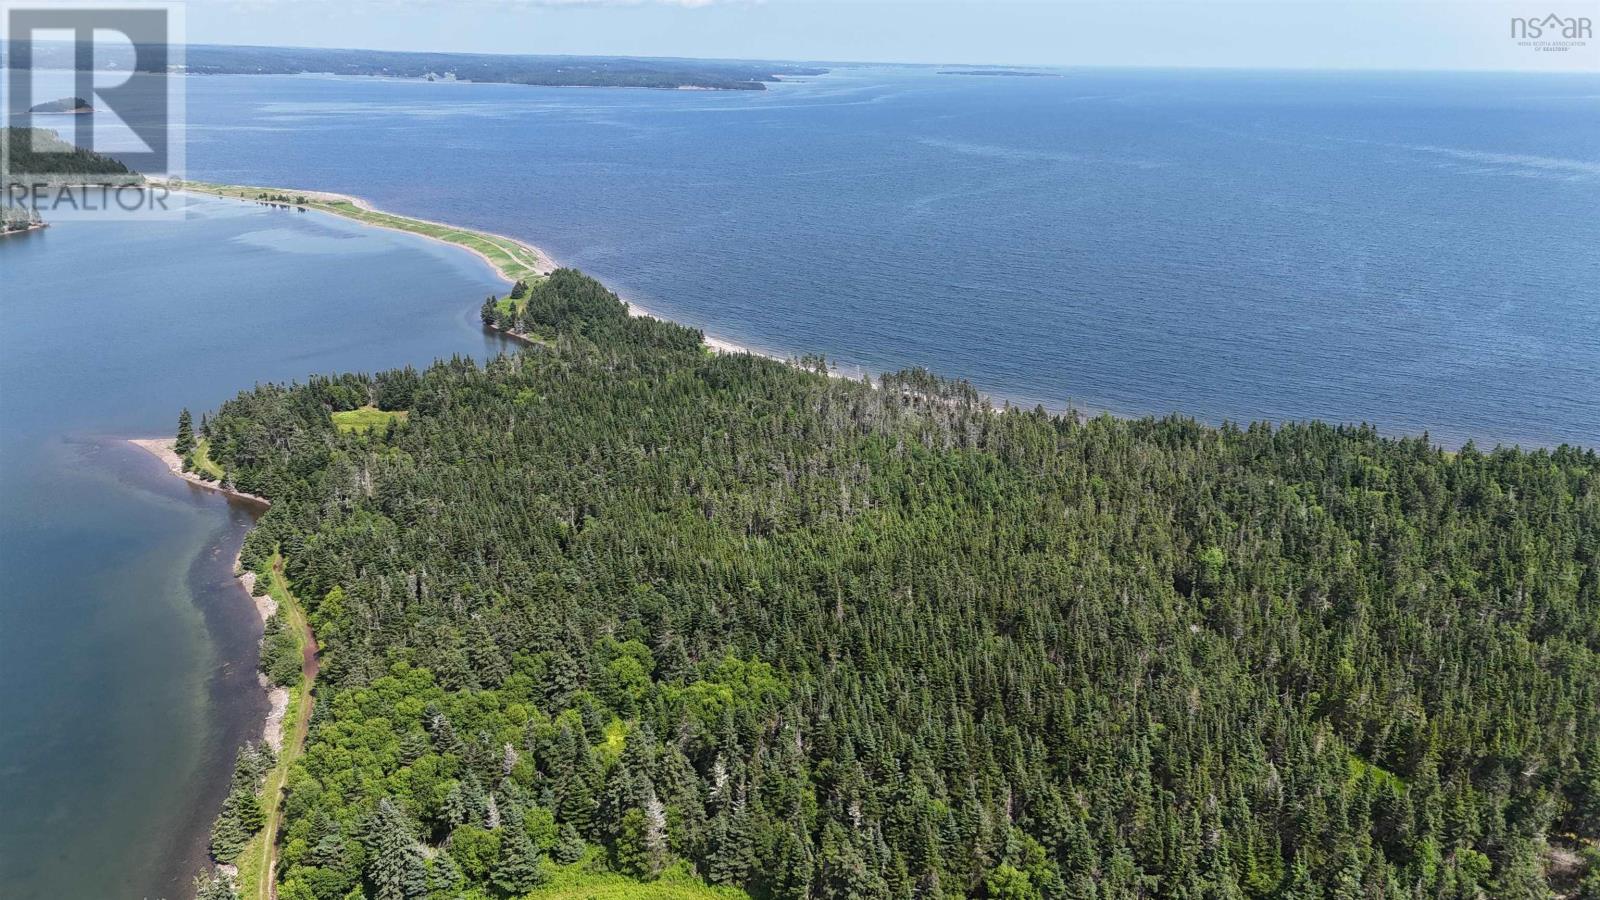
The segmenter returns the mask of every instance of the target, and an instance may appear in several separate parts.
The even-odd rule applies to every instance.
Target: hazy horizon
[[[859,64],[1118,68],[1600,72],[1600,43],[1592,37],[1561,52],[1540,51],[1511,38],[1512,18],[1594,16],[1592,6],[1559,0],[1553,3],[1410,0],[1381,4],[1296,0],[1280,3],[1186,0],[1135,0],[1131,2],[1016,0],[980,3],[969,0],[872,0],[856,3],[822,0],[470,0],[461,2],[366,0],[314,4],[307,0],[191,0],[187,4],[188,41],[198,44],[390,51],[793,61]]]
[[[413,54],[478,55],[517,57],[555,57],[716,62],[762,62],[843,67],[873,67],[935,68],[944,67],[1054,71],[1090,70],[1164,70],[1266,72],[1277,71],[1300,72],[1353,72],[1372,73],[1395,72],[1436,73],[1539,73],[1600,75],[1600,70],[1527,67],[1521,68],[1305,66],[1271,65],[1079,63],[1037,63],[955,59],[931,61],[905,61],[881,59],[845,59],[757,56],[724,56],[657,54],[511,51],[490,51],[429,47],[385,48],[372,46],[192,41],[186,46],[236,47],[269,49],[338,51]]]

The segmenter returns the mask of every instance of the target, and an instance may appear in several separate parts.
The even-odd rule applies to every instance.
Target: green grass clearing
[[[188,456],[188,460],[192,469],[197,473],[206,476],[215,481],[220,481],[225,473],[221,466],[211,459],[209,452],[209,441],[203,438],[198,440],[195,447]]]
[[[526,896],[530,900],[749,900],[749,894],[735,888],[708,886],[684,869],[681,864],[670,868],[653,882],[640,882],[619,874],[593,870],[593,862],[579,862],[569,866],[549,866],[550,880]]]
[[[364,406],[355,410],[339,411],[331,414],[331,419],[335,427],[342,432],[364,433],[375,427],[386,428],[393,422],[403,423],[408,420],[409,411],[404,410],[392,411],[385,411],[372,406]]]

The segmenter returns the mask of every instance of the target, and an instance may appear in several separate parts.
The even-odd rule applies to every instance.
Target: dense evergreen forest
[[[1592,450],[1437,450],[1426,441],[1322,424],[1212,428],[1184,418],[1130,421],[990,407],[971,386],[913,370],[872,385],[827,377],[817,358],[791,364],[704,351],[697,331],[634,317],[603,286],[566,269],[524,289],[506,324],[542,340],[517,356],[257,388],[226,404],[200,428],[230,482],[274,501],[246,542],[244,562],[261,572],[279,558],[324,647],[310,742],[287,782],[278,896],[285,899],[519,897],[568,864],[604,867],[647,881],[675,869],[764,898],[1473,898],[1600,897],[1600,460]],[[330,414],[370,406],[409,414],[366,429],[336,428]]]
[[[130,171],[124,163],[111,157],[78,147],[61,138],[58,132],[50,129],[4,126],[2,135],[6,145],[7,172],[3,173],[9,179],[14,176],[30,179],[42,177],[51,181],[70,184],[139,183],[142,177]]]

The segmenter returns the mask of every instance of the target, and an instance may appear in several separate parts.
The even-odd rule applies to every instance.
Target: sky
[[[190,42],[477,52],[553,53],[793,60],[1050,65],[1372,69],[1512,69],[1600,71],[1600,42],[1590,35],[1583,46],[1560,52],[1537,51],[1511,38],[1511,17],[1584,16],[1600,22],[1600,3],[1557,0],[1486,2],[1479,0],[1258,0],[715,0],[187,0],[187,29]]]

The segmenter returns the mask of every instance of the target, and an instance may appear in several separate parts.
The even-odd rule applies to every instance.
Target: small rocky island
[[[94,110],[89,101],[79,97],[67,97],[35,105],[29,109],[29,113],[57,113],[80,114],[92,113]]]

